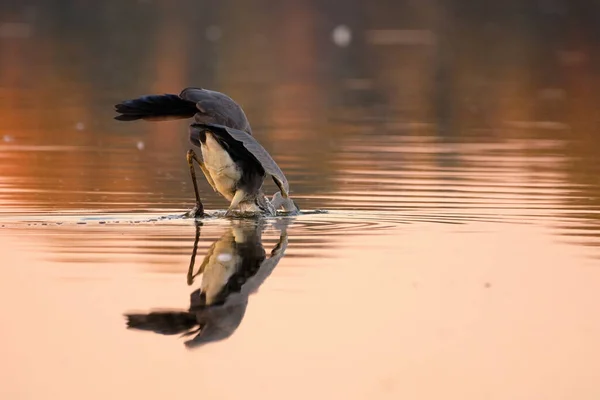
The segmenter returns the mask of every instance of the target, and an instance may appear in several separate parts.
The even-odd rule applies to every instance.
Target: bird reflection
[[[196,278],[201,277],[200,288],[191,293],[189,310],[185,311],[157,311],[141,314],[125,314],[128,328],[151,331],[165,335],[181,334],[185,337],[194,337],[184,343],[188,347],[195,347],[208,343],[223,340],[232,335],[241,323],[247,307],[249,295],[257,291],[259,287],[268,277],[284,255],[288,242],[286,227],[290,220],[279,220],[280,239],[268,258],[261,241],[265,225],[251,221],[234,221],[225,234],[212,245],[200,266],[195,270],[195,262],[200,233],[201,224],[197,222],[195,240],[187,277],[188,285],[192,285]]]

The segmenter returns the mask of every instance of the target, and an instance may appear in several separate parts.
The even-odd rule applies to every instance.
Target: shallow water
[[[109,1],[84,9],[77,5],[9,7],[4,19],[24,26],[0,29],[0,207],[0,299],[5,306],[0,333],[1,399],[77,399],[190,397],[214,398],[477,399],[597,399],[600,394],[600,324],[597,295],[600,291],[600,151],[596,110],[599,80],[594,42],[580,23],[555,32],[551,21],[524,13],[516,23],[509,14],[493,15],[491,28],[472,16],[446,16],[443,23],[424,6],[345,4],[344,19],[335,7],[310,3],[246,8],[243,2],[212,6],[201,15],[146,2],[124,5]],[[256,135],[284,170],[303,215],[254,221],[211,217],[198,222],[180,216],[194,204],[186,161],[186,122],[120,123],[112,120],[112,104],[141,94],[171,92],[193,85],[224,91],[244,105]],[[350,24],[353,41],[347,48],[333,45],[330,32],[340,23]],[[220,288],[227,285],[225,305],[197,297],[201,285]],[[200,180],[205,208],[214,213],[228,205]],[[230,279],[231,261],[246,261],[247,275]],[[139,314],[145,323],[128,330],[126,315]],[[190,279],[190,259],[195,271],[204,268],[204,278]],[[420,29],[407,22],[387,17],[408,14]],[[201,320],[205,331],[195,332],[194,318]]]

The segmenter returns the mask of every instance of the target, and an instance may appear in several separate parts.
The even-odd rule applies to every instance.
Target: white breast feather
[[[217,141],[210,132],[206,132],[206,142],[202,144],[201,149],[205,165],[209,172],[219,192],[230,201],[235,193],[235,187],[241,176],[241,172],[230,156]]]

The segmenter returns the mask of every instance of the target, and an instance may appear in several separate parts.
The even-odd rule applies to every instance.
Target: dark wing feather
[[[144,314],[125,314],[128,328],[141,330],[152,331],[160,334],[167,335],[179,334],[188,331],[198,324],[194,314],[189,312],[169,311],[157,311]]]
[[[143,96],[137,99],[127,100],[115,105],[115,110],[120,114],[114,118],[121,121],[131,121],[140,119],[149,120],[159,120],[172,119],[189,118],[195,115],[197,111],[194,103],[185,100],[174,94],[166,94],[162,95],[151,95]]]
[[[283,197],[287,198],[289,191],[289,184],[283,172],[264,147],[252,136],[247,134],[246,132],[220,125],[214,124],[196,123],[191,125],[191,129],[205,129],[210,131],[214,131],[218,134],[228,134],[230,137],[239,142],[253,155],[262,166],[266,173],[272,176],[273,180],[280,189]]]

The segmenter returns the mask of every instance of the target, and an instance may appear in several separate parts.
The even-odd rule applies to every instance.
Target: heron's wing
[[[281,230],[279,241],[272,251],[270,257],[262,262],[258,271],[253,277],[246,282],[242,289],[243,295],[248,296],[249,294],[257,292],[259,288],[262,284],[270,275],[281,259],[285,254],[288,243],[288,237],[287,232]]]
[[[188,87],[183,90],[179,95],[179,97],[185,100],[196,103],[207,98],[207,91],[201,88]]]
[[[267,174],[271,175],[274,181],[281,191],[282,196],[286,198],[288,197],[289,189],[288,181],[282,171],[264,147],[252,136],[243,131],[220,125],[199,123],[191,125],[191,129],[204,129],[217,132],[214,133],[228,134],[230,137],[239,142],[252,154],[263,167]]]
[[[228,96],[222,93],[205,89],[197,88],[186,88],[180,93],[179,97],[190,102],[195,103],[198,112],[194,117],[195,121],[199,123],[211,123],[226,126],[245,131],[251,135],[251,130],[249,122],[241,107],[232,99]]]

